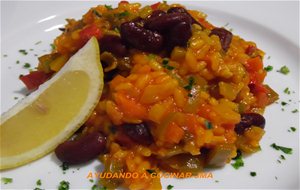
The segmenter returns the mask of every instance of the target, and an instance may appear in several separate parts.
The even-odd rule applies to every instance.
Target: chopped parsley
[[[107,188],[105,187],[100,187],[95,184],[95,185],[92,186],[91,190],[107,190]]]
[[[283,161],[284,160],[286,159],[284,155],[280,155],[280,157]]]
[[[39,41],[34,44],[37,45],[43,42],[41,41]]]
[[[281,104],[283,106],[287,105],[289,103],[282,101]]]
[[[26,50],[22,49],[20,49],[19,52],[24,55],[27,55],[28,53]]]
[[[113,10],[112,5],[105,5],[106,9],[109,10]]]
[[[298,111],[298,109],[295,109],[291,112],[293,113],[297,113]]]
[[[171,190],[175,187],[174,186],[169,184],[167,187],[167,190]]]
[[[16,64],[19,64],[21,62],[18,60],[17,59]]]
[[[90,179],[89,182],[94,183],[94,180],[92,179]]]
[[[102,17],[102,16],[97,10],[93,10],[93,14],[94,14],[98,17]]]
[[[257,175],[256,172],[250,172],[250,174],[253,178],[254,177]]]
[[[117,17],[120,19],[128,16],[131,14],[127,11],[124,11],[124,12],[117,14]]]
[[[269,72],[273,70],[273,66],[269,65],[263,69],[268,72]]]
[[[215,183],[218,183],[219,181],[220,180],[215,180]]]
[[[242,155],[240,151],[240,155],[238,152],[238,155],[232,160],[235,160],[235,162],[231,164],[235,169],[239,169],[239,168],[244,166],[244,163],[242,159]]]
[[[28,63],[26,63],[22,66],[25,68],[30,68],[32,66]]]
[[[277,71],[281,73],[283,73],[281,74],[287,75],[290,71],[288,67],[286,66],[284,66],[280,68],[281,69]]]
[[[288,87],[284,89],[284,93],[286,94],[290,94],[291,93]]]
[[[279,160],[276,161],[279,163],[281,163],[281,161]]]
[[[65,171],[69,169],[69,165],[67,163],[63,162],[61,166],[59,167],[61,167],[63,171]]]
[[[1,180],[2,183],[7,184],[14,182],[13,181],[13,179],[11,178],[2,177]]]
[[[50,44],[52,50],[56,50],[54,49],[56,48],[54,44]]]
[[[36,185],[41,186],[42,184],[41,179],[39,179],[36,183]]]
[[[294,127],[290,127],[290,130],[294,132],[296,131],[296,128]]]
[[[165,58],[162,62],[163,67],[169,70],[173,70],[174,68],[174,67],[169,65],[169,61],[166,59]]]
[[[280,150],[286,154],[292,154],[292,148],[285,147],[276,145],[274,142],[272,145],[271,143],[271,147],[275,149],[276,150]]]
[[[210,121],[206,120],[205,121],[205,125],[207,129],[212,129],[213,127],[212,123]]]
[[[187,83],[189,84],[184,87],[185,89],[190,91],[191,89],[192,91],[192,88],[195,83],[195,81],[193,77],[189,77],[188,81],[190,81]]]
[[[151,169],[147,169],[146,171],[150,174],[152,174],[156,175],[156,171]]]
[[[71,184],[67,181],[63,180],[64,181],[61,181],[59,185],[58,190],[69,190],[69,185]]]

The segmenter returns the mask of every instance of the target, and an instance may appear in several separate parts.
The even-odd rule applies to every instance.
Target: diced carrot
[[[188,129],[192,134],[196,134],[196,131],[197,127],[199,124],[197,123],[196,116],[192,114],[187,114],[186,117],[186,124]]]
[[[166,132],[165,135],[165,141],[169,143],[175,143],[175,144],[179,143],[182,138],[183,138],[184,134],[184,130],[174,122],[171,122],[168,126],[165,132]]]
[[[126,79],[122,76],[120,75],[116,75],[118,76],[114,77],[112,81],[110,81],[109,86],[110,84],[110,88],[113,89],[118,85],[124,82],[126,82]]]
[[[269,104],[269,98],[267,93],[260,92],[256,94],[255,94],[257,101],[256,100],[257,106],[258,107],[259,107],[263,108]]]
[[[247,61],[246,68],[248,72],[256,72],[263,69],[263,63],[260,57],[258,55],[257,57],[251,58]]]
[[[131,119],[143,119],[146,117],[147,113],[147,109],[140,104],[138,103],[134,100],[127,97],[123,94],[119,93],[114,93],[114,99],[119,109],[123,112],[125,116],[129,117]]]

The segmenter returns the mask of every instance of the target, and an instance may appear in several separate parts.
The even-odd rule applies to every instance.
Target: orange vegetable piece
[[[147,113],[147,109],[133,99],[127,97],[123,94],[119,93],[114,93],[114,99],[119,109],[123,112],[125,116],[129,117],[131,119],[143,119],[146,117]]]
[[[165,133],[166,131],[165,136],[165,141],[171,143],[175,143],[175,144],[179,143],[182,138],[183,138],[184,134],[184,130],[174,122],[171,122],[167,127]]]

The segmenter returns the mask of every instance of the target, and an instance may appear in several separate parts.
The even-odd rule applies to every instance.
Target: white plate
[[[238,188],[267,188],[292,189],[299,188],[299,121],[299,114],[290,112],[298,107],[299,94],[299,2],[214,2],[185,2],[188,8],[201,10],[208,14],[208,20],[217,26],[223,26],[229,23],[226,28],[233,28],[233,33],[237,34],[247,40],[256,42],[258,46],[266,52],[265,65],[274,65],[274,70],[267,75],[266,82],[280,94],[280,100],[290,103],[284,107],[285,111],[281,111],[282,106],[278,103],[267,107],[265,115],[267,121],[266,133],[261,142],[262,151],[244,159],[245,167],[236,170],[230,165],[212,171],[214,179],[162,179],[162,185],[165,189],[169,183],[174,185],[175,189]],[[18,79],[19,74],[26,74],[29,70],[23,68],[24,63],[28,62],[34,67],[37,63],[37,57],[33,54],[41,55],[50,51],[50,45],[55,37],[61,33],[56,29],[65,24],[64,18],[80,18],[89,8],[98,4],[112,4],[116,6],[116,2],[46,2],[8,2],[1,2],[1,46],[2,50],[1,57],[1,112],[5,111],[17,102],[14,97],[21,99],[26,91],[23,85]],[[76,166],[63,173],[54,154],[50,154],[42,159],[16,169],[1,172],[1,177],[13,177],[13,183],[5,185],[1,184],[1,188],[18,189],[33,189],[37,180],[42,179],[42,188],[55,189],[61,180],[66,180],[70,182],[71,188],[82,189],[89,189],[93,184],[86,178],[89,172],[100,171],[102,166],[98,160],[80,167],[79,171]],[[293,148],[293,155],[285,155],[286,159],[280,165],[277,161],[282,153],[271,148],[272,143]],[[275,71],[285,64],[292,70],[288,75],[283,75]],[[28,50],[28,55],[24,56],[18,52],[19,48]],[[283,91],[287,86],[294,92],[288,96]],[[297,132],[288,132],[289,127],[297,127]],[[257,177],[251,177],[249,171],[256,171]],[[40,44],[34,45],[40,40]],[[20,63],[16,64],[17,59]]]

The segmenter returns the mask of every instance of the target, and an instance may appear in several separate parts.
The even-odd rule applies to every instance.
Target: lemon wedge
[[[73,56],[69,60],[61,70],[53,77],[48,81],[42,85],[34,92],[22,100],[1,116],[0,132],[1,144],[0,158],[1,156],[0,169],[7,169],[16,167],[37,159],[45,155],[55,149],[57,145],[61,143],[68,138],[85,122],[96,106],[100,98],[103,87],[103,70],[100,61],[99,48],[97,40],[93,36],[86,45],[82,48]]]

